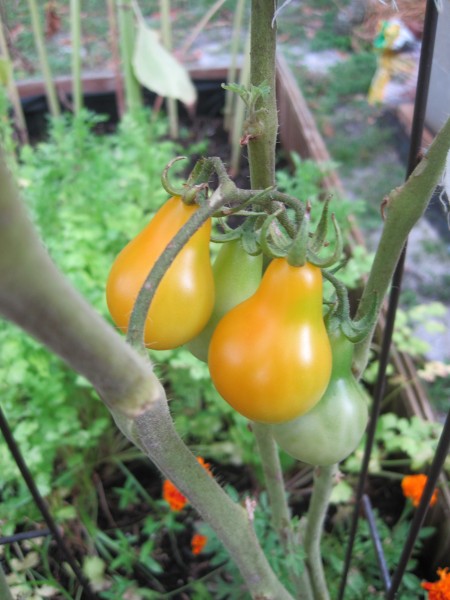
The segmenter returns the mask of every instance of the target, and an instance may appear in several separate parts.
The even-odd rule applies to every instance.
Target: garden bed
[[[325,163],[329,162],[329,155],[313,119],[291,74],[283,59],[279,57],[278,68],[278,92],[281,146],[288,152],[296,152],[304,158],[310,158]],[[434,420],[435,416],[427,400],[426,395],[416,376],[414,365],[408,356],[393,349],[393,362],[397,371],[404,381],[404,388],[395,410],[401,414],[420,416],[424,419]],[[448,485],[444,485],[438,507],[430,514],[430,522],[439,524],[437,537],[433,543],[434,556],[429,555],[432,564],[442,566],[449,552],[448,531],[446,524],[450,525],[450,500],[448,492]],[[106,97],[113,100],[114,88],[114,80],[112,76],[105,74],[100,77],[85,77],[84,83],[87,107],[90,100],[102,103]],[[194,79],[214,85],[226,79],[226,70],[209,70],[192,73]],[[328,171],[323,183],[326,191],[341,196],[345,195],[345,190],[337,174],[333,171]],[[19,87],[23,98],[32,96],[37,103],[37,98],[42,97],[42,85],[37,82],[23,82]],[[188,565],[188,572],[182,576],[202,575],[204,564],[195,560]],[[200,107],[203,102],[211,107],[211,113],[215,113],[216,102],[211,103],[211,89],[209,86],[204,96],[200,96]],[[70,79],[63,78],[56,83],[60,94],[70,94]],[[355,244],[361,244],[363,239],[355,222],[352,229]],[[113,523],[120,519],[119,514],[112,514]],[[226,481],[230,480],[229,474],[224,473],[223,477]],[[159,489],[150,481],[155,488],[154,493],[158,494]],[[166,541],[169,551],[170,539]],[[242,473],[236,478],[242,480]],[[182,555],[182,562],[187,558]],[[217,153],[223,155],[218,148]],[[139,463],[135,468],[140,469]],[[219,87],[217,92],[222,93]],[[135,516],[139,514],[140,507]],[[109,518],[106,513],[105,520]]]

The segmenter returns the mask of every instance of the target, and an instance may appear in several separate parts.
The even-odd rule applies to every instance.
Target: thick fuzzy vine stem
[[[373,300],[373,294],[377,295],[378,300],[377,313],[379,311],[401,253],[411,230],[420,218],[427,207],[430,198],[443,172],[448,151],[450,147],[450,118],[436,136],[426,155],[418,165],[405,183],[391,192],[387,199],[386,217],[380,241],[369,276],[358,309],[357,318],[367,313],[368,307]],[[359,375],[364,372],[368,358],[371,339],[371,334],[356,347],[354,361],[355,372]]]
[[[285,546],[287,539],[287,527],[290,521],[290,512],[288,507],[286,494],[284,486],[284,480],[282,475],[277,447],[275,442],[272,436],[266,436],[267,425],[254,422],[252,427],[258,446],[262,460],[263,468],[267,489],[272,511],[272,522],[274,529],[278,531]]]
[[[272,25],[275,3],[271,0],[252,0],[251,11],[251,54],[250,85],[257,86],[266,85],[270,88],[264,99],[264,104],[256,107],[265,109],[259,112],[259,122],[258,126],[260,133],[248,141],[248,148],[251,182],[252,188],[265,188],[275,183],[275,153],[278,125],[276,98],[276,76],[275,63],[276,41],[276,24]]]
[[[120,414],[131,418],[153,403],[163,391],[147,359],[138,355],[90,306],[74,289],[54,265],[27,216],[17,190],[5,164],[4,155],[0,153],[0,314],[18,325],[43,343],[92,383],[107,406]]]
[[[314,486],[309,508],[305,536],[305,547],[307,555],[307,561],[314,593],[314,600],[330,600],[329,594],[324,574],[320,546],[321,535],[332,489],[333,477],[337,469],[337,465],[333,465],[329,467],[316,467],[314,474]]]
[[[139,444],[164,474],[168,478],[174,483],[196,508],[204,520],[210,524],[238,566],[245,581],[250,593],[255,600],[294,600],[277,579],[262,551],[253,528],[253,515],[237,504],[235,504],[217,483],[198,463],[176,432],[166,403],[161,402],[134,421],[134,431]]]

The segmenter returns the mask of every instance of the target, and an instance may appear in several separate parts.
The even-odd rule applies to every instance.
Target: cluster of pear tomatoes
[[[291,266],[285,258],[273,258],[264,270],[262,254],[252,256],[245,251],[239,239],[223,243],[213,265],[210,261],[211,220],[207,220],[189,240],[166,271],[157,289],[146,318],[144,336],[145,346],[158,350],[174,348],[184,345],[199,359],[207,362],[213,383],[220,394],[234,409],[252,421],[268,424],[280,447],[299,460],[316,465],[329,465],[339,462],[351,453],[359,443],[367,423],[367,397],[351,372],[353,345],[339,330],[327,331],[323,317],[322,273],[320,268],[307,262],[302,266]],[[163,205],[150,222],[119,254],[113,264],[108,278],[106,292],[108,308],[115,324],[123,332],[127,331],[134,304],[151,268],[174,236],[199,207],[185,204],[180,196],[173,196]]]

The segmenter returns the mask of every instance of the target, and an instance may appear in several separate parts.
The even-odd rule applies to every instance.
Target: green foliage
[[[376,55],[372,52],[361,52],[352,54],[344,61],[336,64],[329,71],[330,82],[329,94],[336,96],[339,100],[359,94],[367,95],[377,64]]]
[[[350,36],[337,34],[334,30],[334,24],[337,12],[337,10],[327,5],[327,9],[323,16],[323,25],[317,32],[311,43],[311,48],[314,52],[331,48],[336,48],[344,51],[351,50],[351,40]]]
[[[396,477],[395,473],[385,471],[386,467],[396,465],[406,470],[421,471],[430,463],[434,455],[442,429],[442,424],[425,420],[417,416],[409,418],[401,417],[390,411],[381,415],[378,419],[375,434],[375,444],[371,455],[370,468],[370,473]],[[365,437],[361,443],[359,449],[344,462],[344,470],[355,473],[359,471],[363,449],[365,442]]]
[[[334,159],[347,167],[356,167],[360,165],[367,165],[382,148],[387,146],[392,138],[392,131],[387,128],[363,125],[360,120],[360,130],[355,132],[355,126],[359,123],[353,112],[346,110],[343,115],[336,118],[334,124],[336,134],[328,140],[328,147]],[[379,195],[379,201],[383,200],[381,192]]]
[[[398,309],[396,315],[395,332],[394,330],[393,340],[399,350],[406,352],[414,357],[423,356],[430,350],[430,343],[426,341],[414,334],[414,331],[420,324],[426,332],[433,333],[445,331],[445,325],[440,319],[446,315],[446,308],[441,302],[431,302],[416,305],[408,309]]]
[[[313,231],[319,219],[321,212],[321,199],[323,199],[324,192],[322,186],[324,178],[336,165],[332,162],[327,164],[320,164],[316,161],[309,159],[304,159],[295,153],[291,153],[290,158],[293,165],[293,169],[277,171],[277,186],[280,191],[293,196],[305,202],[308,200],[312,203],[311,222],[311,228]],[[337,221],[344,235],[350,230],[349,215],[356,216],[363,210],[363,203],[355,201],[350,201],[340,198],[336,198],[331,201],[330,208],[330,212],[334,213]]]
[[[26,203],[52,258],[74,285],[102,315],[107,315],[104,293],[104,286],[113,258],[131,237],[141,229],[166,196],[160,185],[160,172],[177,151],[172,141],[160,141],[166,130],[165,122],[143,115],[140,121],[124,120],[115,134],[95,136],[94,129],[103,119],[86,113],[75,119],[67,116],[52,122],[48,140],[36,146],[22,148],[18,178]],[[18,442],[42,494],[49,495],[61,485],[70,490],[76,483],[81,492],[90,488],[89,474],[101,456],[108,456],[123,448],[123,438],[117,431],[107,411],[85,380],[65,367],[61,361],[11,324],[0,321],[0,394],[2,405]],[[0,459],[2,466],[0,485],[0,520],[4,534],[12,531],[24,515],[35,517],[33,504],[4,443],[0,439]]]
[[[303,201],[309,200],[312,202],[318,200],[321,194],[321,184],[327,172],[333,168],[334,164],[318,164],[315,160],[301,158],[297,153],[291,153],[290,158],[293,164],[291,169],[287,170],[278,170],[276,174],[277,182],[277,186],[280,191],[298,198]]]
[[[298,575],[303,571],[305,554],[302,547],[298,546],[298,551],[288,556],[280,543],[278,534],[274,530],[271,524],[271,512],[266,493],[262,492],[255,501],[248,499],[247,500],[254,510],[254,527],[255,533],[273,570],[287,589],[293,593],[292,587],[289,577],[289,570]],[[209,538],[204,552],[214,554],[210,561],[212,566],[222,566],[220,570],[214,577],[210,577],[208,581],[208,588],[213,597],[219,600],[249,600],[250,597],[246,591],[240,574],[235,564],[231,562],[221,543],[210,526],[203,522],[199,527],[199,531]],[[228,485],[227,491],[233,498],[238,499],[237,492]],[[298,530],[299,526],[298,520],[294,518],[293,523],[294,532]]]
[[[362,600],[368,597],[383,599],[385,595],[379,567],[377,561],[373,542],[370,536],[367,521],[360,518],[352,556],[352,568],[349,574],[346,590],[345,600]],[[335,598],[338,592],[348,539],[349,524],[344,511],[341,516],[340,512],[336,513],[331,531],[324,535],[322,543],[322,554],[324,558],[325,569],[330,588],[330,597]],[[401,519],[390,529],[375,511],[376,522],[388,568],[392,572],[398,563],[409,528],[409,521]],[[414,556],[409,561],[398,595],[399,600],[410,600],[423,598],[423,592],[420,587],[420,580],[414,573],[417,563],[417,557],[420,552],[424,540],[433,533],[433,528],[423,528],[419,535],[419,540],[415,547]]]

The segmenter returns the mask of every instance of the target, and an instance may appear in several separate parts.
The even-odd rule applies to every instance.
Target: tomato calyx
[[[286,257],[289,264],[293,266],[302,266],[307,262],[321,268],[329,267],[340,260],[343,252],[343,241],[340,229],[333,213],[329,218],[329,198],[325,201],[319,222],[315,232],[310,233],[311,205],[309,201],[304,204],[295,199],[285,199],[285,204],[280,206],[273,205],[273,211],[266,218],[258,233],[258,242],[263,252],[271,258]],[[320,250],[330,244],[326,239],[329,219],[332,223],[334,234],[334,248],[330,256],[320,256]],[[286,208],[294,209],[294,219],[289,218]]]

